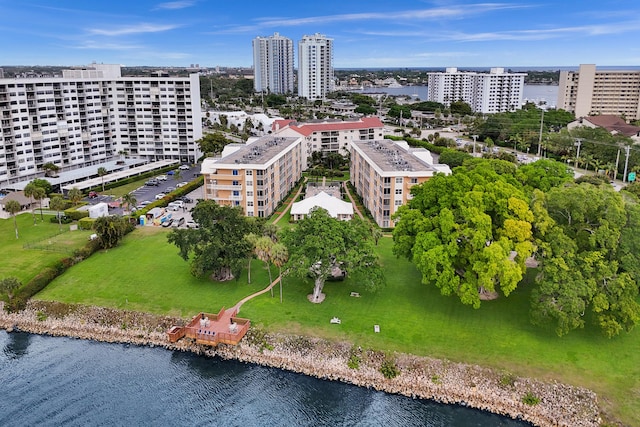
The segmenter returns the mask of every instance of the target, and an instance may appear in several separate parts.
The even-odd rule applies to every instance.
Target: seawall
[[[185,319],[129,311],[47,302],[31,301],[25,310],[17,313],[7,313],[0,308],[0,328],[11,332],[17,330],[37,334],[72,337],[104,342],[163,347],[170,350],[192,352],[196,354],[229,359],[287,370],[323,379],[340,381],[391,393],[452,404],[458,404],[524,420],[538,426],[597,426],[601,423],[596,394],[590,390],[558,383],[518,377],[479,366],[405,354],[386,355],[374,350],[355,348],[349,342],[334,342],[311,337],[268,333],[254,326],[238,346],[220,345],[216,348],[199,345],[185,339],[172,344],[168,342],[166,332],[169,326],[186,324]],[[380,367],[386,359],[392,359],[401,372],[395,378],[387,379],[380,373]],[[522,398],[527,395],[540,399],[537,404],[525,404]],[[353,370],[348,365],[350,359],[357,362],[358,368]]]

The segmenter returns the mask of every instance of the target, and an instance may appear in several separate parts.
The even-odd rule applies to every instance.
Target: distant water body
[[[557,104],[558,90],[558,85],[529,85],[525,84],[523,90],[523,100],[526,99],[535,102],[545,100],[549,106],[554,106]],[[427,86],[403,86],[396,88],[383,87],[379,88],[366,88],[355,91],[361,93],[384,93],[396,96],[411,96],[417,100],[423,101],[427,101]]]
[[[0,331],[0,426],[204,426],[331,426],[524,427],[530,424],[460,406],[446,405],[387,394],[338,382],[325,381],[276,369],[161,349],[95,342]]]

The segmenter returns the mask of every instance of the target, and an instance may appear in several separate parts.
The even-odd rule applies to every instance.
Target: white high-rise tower
[[[323,35],[316,33],[315,35],[309,36],[305,35],[299,42],[298,67],[298,96],[306,98],[310,100],[324,99],[328,93],[332,91],[334,87],[333,52],[333,40]]]
[[[293,66],[294,62],[293,43],[291,39],[281,36],[277,32],[273,35],[268,37],[258,37],[253,40],[254,85],[255,92],[267,92],[279,94],[291,93],[294,91]]]

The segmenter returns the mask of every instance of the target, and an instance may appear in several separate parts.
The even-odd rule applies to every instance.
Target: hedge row
[[[46,267],[36,276],[23,286],[18,289],[10,304],[5,305],[8,311],[18,311],[24,309],[28,300],[42,290],[52,281],[69,268],[87,258],[97,251],[100,247],[100,242],[96,239],[88,242],[81,248],[74,251],[71,256],[63,258],[50,267]]]
[[[416,147],[421,147],[425,148],[430,151],[440,154],[448,147],[441,146],[437,146],[429,142],[424,139],[418,139],[412,138],[407,135],[400,137],[395,136],[391,135],[385,135],[384,139],[389,139],[395,141],[406,141],[409,146]]]

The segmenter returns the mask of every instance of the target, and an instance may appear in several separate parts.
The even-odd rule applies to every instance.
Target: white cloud
[[[152,33],[168,31],[180,27],[177,25],[166,24],[168,25],[149,24],[141,23],[141,24],[110,29],[100,29],[96,28],[87,30],[92,34],[106,36],[117,36],[142,33]]]
[[[458,19],[497,10],[525,8],[529,6],[500,3],[484,3],[486,4],[462,5],[425,9],[400,11],[396,12],[373,12],[306,17],[300,18],[265,18],[258,20],[255,25],[248,25],[233,27],[223,30],[216,31],[216,33],[234,33],[255,32],[262,28],[301,26],[363,21],[368,22],[373,20],[384,21],[399,21],[403,22],[450,19]]]
[[[122,43],[102,43],[89,40],[74,46],[70,46],[70,48],[75,49],[84,49],[107,50],[126,50],[143,49],[145,46]]]
[[[195,1],[189,0],[180,0],[182,1],[178,1],[166,2],[158,4],[155,9],[164,9],[173,10],[187,8],[193,6],[195,3]]]

